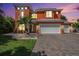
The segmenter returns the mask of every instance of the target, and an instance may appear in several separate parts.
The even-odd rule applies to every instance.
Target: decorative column
[[[60,26],[60,30],[61,34],[64,34],[64,24],[61,24]]]
[[[36,33],[39,34],[40,32],[40,25],[38,25],[40,24],[36,25]]]
[[[72,24],[69,24],[69,28],[68,28],[70,33],[74,32],[73,31],[73,29]]]

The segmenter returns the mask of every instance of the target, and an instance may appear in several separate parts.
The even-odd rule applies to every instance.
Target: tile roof
[[[39,8],[41,9],[36,9],[35,12],[42,11],[52,11],[50,10],[55,11],[62,11],[64,9],[60,9],[52,8]]]

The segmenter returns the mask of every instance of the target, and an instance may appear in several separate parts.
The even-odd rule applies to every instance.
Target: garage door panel
[[[42,34],[51,34],[56,33],[60,33],[60,26],[58,25],[59,26],[55,26],[49,27],[51,26],[47,27],[49,26],[41,26],[41,30],[40,28]]]
[[[59,27],[59,24],[42,24],[39,26],[44,27]]]

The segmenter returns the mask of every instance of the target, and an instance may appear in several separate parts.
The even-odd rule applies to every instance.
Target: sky
[[[79,19],[79,3],[28,3],[31,4],[33,10],[40,8],[52,8],[63,9],[61,13],[62,15],[66,16],[68,21],[75,21],[78,17]],[[10,16],[14,18],[15,18],[15,11],[14,4],[10,3],[3,3],[1,4],[0,2],[0,9],[1,9],[5,12],[6,16]],[[27,4],[26,2],[25,4]]]

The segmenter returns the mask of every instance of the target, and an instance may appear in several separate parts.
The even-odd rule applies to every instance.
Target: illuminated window
[[[32,18],[37,18],[37,14],[32,14]]]
[[[28,7],[25,7],[25,11],[27,8]]]
[[[24,16],[24,12],[22,10],[21,15],[22,19]]]
[[[21,8],[17,7],[18,10]]]
[[[52,11],[46,11],[46,17],[52,17]]]

